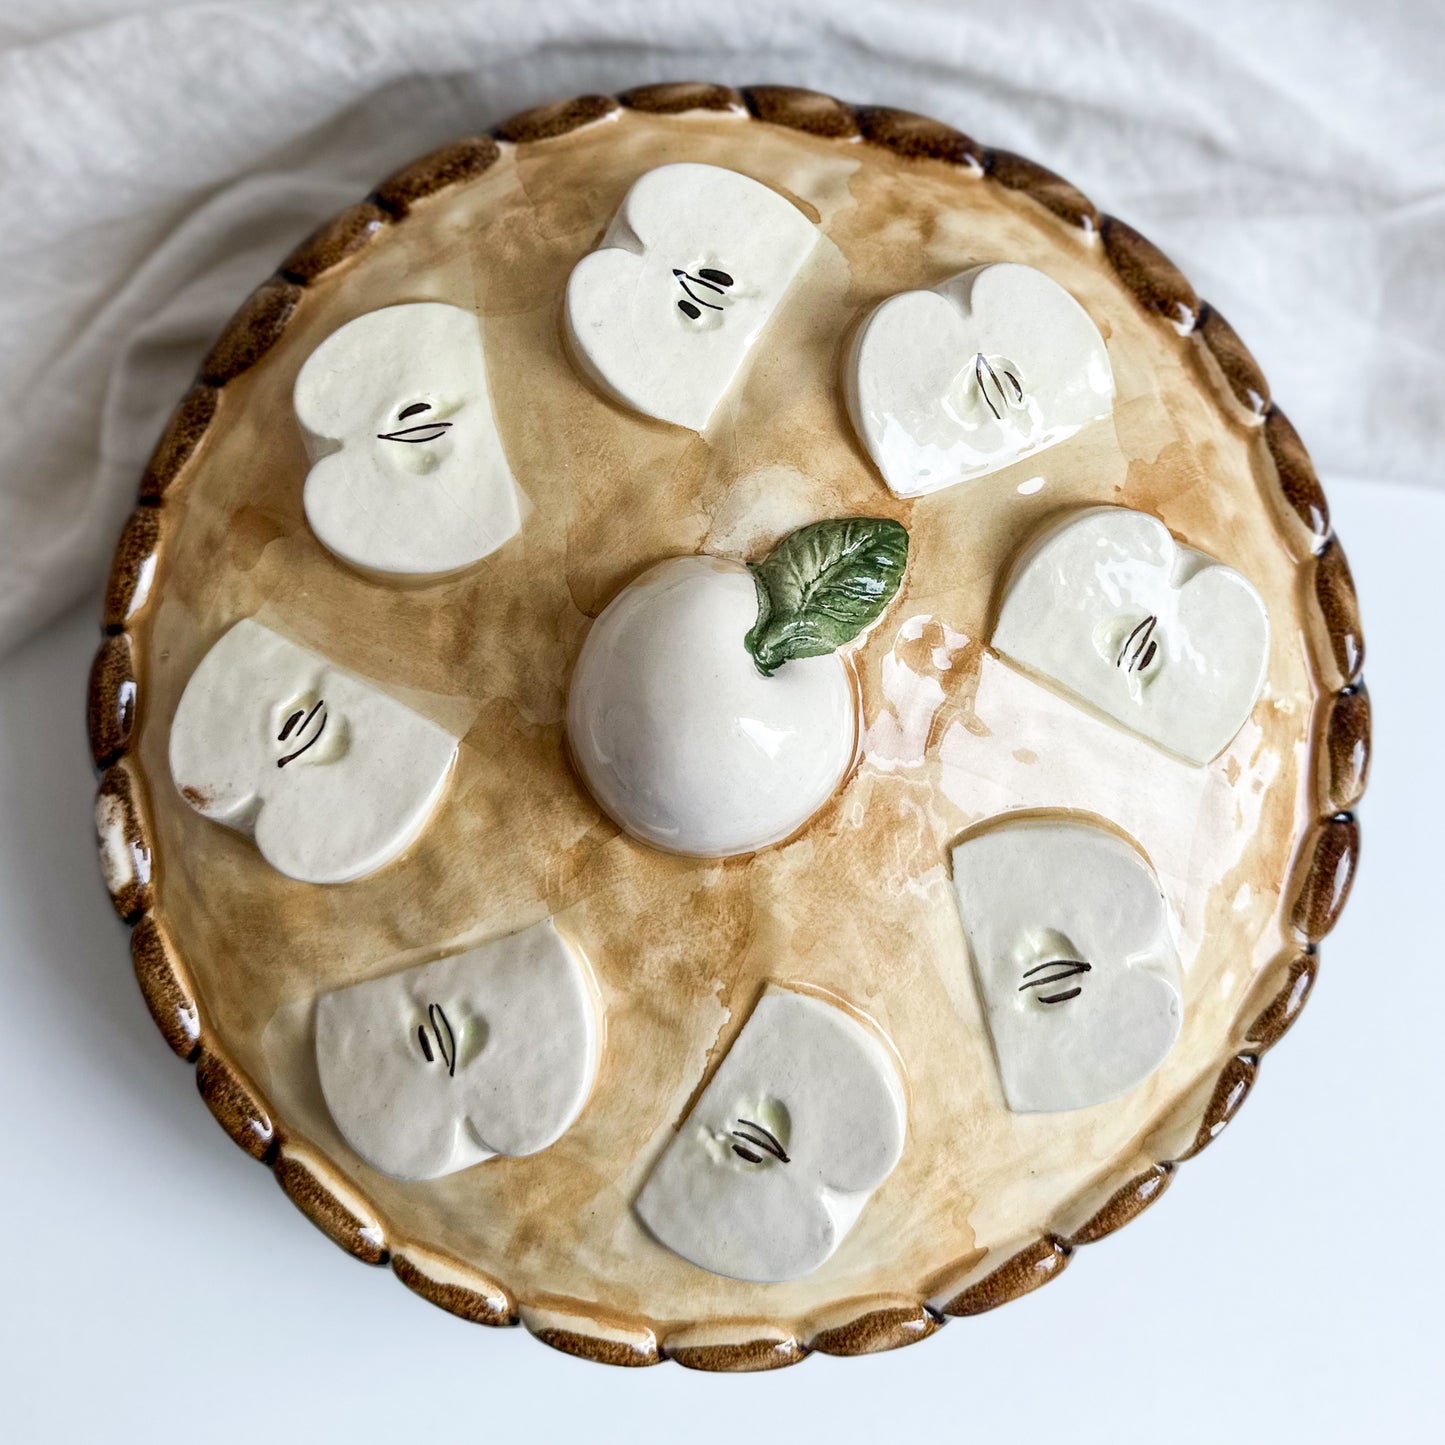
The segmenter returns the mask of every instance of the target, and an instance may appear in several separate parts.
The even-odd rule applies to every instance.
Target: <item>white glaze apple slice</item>
[[[466,952],[326,994],[316,1004],[316,1056],[322,1090],[331,1116],[351,1147],[378,1170],[406,1181],[437,1178],[499,1155],[531,1155],[553,1144],[573,1123],[591,1092],[598,1059],[597,1002],[587,963],[549,920]]]
[[[994,649],[1167,750],[1195,764],[1206,764],[1227,746],[1248,717],[1265,683],[1269,646],[1268,618],[1260,593],[1242,574],[1176,542],[1160,521],[1137,511],[1103,506],[1074,513],[1050,528],[1026,551],[1010,579],[992,640]]]
[[[1176,1041],[1183,1018],[1182,986],[1167,906],[1151,865],[1130,843],[1101,826],[1073,821],[1027,819],[989,827],[953,848],[953,881],[1009,1107],[1018,1112],[1077,1110],[1105,1102],[1134,1088],[1158,1068]]]
[[[1016,263],[995,263],[968,269],[930,290],[904,292],[881,302],[858,330],[846,365],[845,388],[853,427],[891,490],[899,497],[914,497],[986,475],[1067,439],[1090,422],[1111,414],[1114,382],[1105,344],[1091,318],[1065,289],[1040,270]]]
[[[249,618],[235,624],[210,649],[188,681],[170,727],[169,758],[173,780],[184,798],[202,815],[252,836],[265,861],[285,875],[308,883],[346,882],[377,869],[400,854],[420,833],[441,795],[458,750],[457,738],[374,686]]]
[[[308,523],[321,543],[342,560],[363,569],[412,577],[443,574],[467,567],[501,547],[521,527],[518,494],[492,411],[480,330],[473,312],[435,301],[390,306],[358,317],[333,332],[307,359],[296,379],[292,401],[314,461],[302,493]]]
[[[703,1269],[739,1280],[777,1282],[805,1277],[824,1263],[851,1229],[866,1202],[899,1162],[907,1128],[903,1085],[891,1053],[870,1030],[838,1006],[814,996],[772,987],[764,994],[703,1093],[659,1159],[634,1204],[637,1215],[662,1244]]]
[[[746,175],[711,165],[678,162],[651,170],[634,182],[597,250],[584,257],[571,272],[566,292],[566,327],[572,353],[582,371],[607,394],[640,413],[701,432],[817,241],[818,230],[790,201]]]

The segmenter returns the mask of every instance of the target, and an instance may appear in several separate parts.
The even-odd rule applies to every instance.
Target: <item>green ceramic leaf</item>
[[[852,640],[881,615],[899,589],[907,561],[908,535],[903,525],[890,519],[840,518],[810,524],[785,537],[763,561],[749,565],[758,590],[759,618],[743,640],[759,671],[768,677],[787,660],[825,655]]]

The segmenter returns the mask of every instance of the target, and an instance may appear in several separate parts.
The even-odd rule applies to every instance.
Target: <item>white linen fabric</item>
[[[5,0],[0,17],[0,652],[98,585],[151,444],[207,345],[235,305],[310,228],[416,154],[550,98],[672,79],[792,83],[936,115],[986,143],[1016,149],[1059,172],[1158,242],[1246,338],[1324,470],[1444,487],[1432,445],[1445,404],[1445,27],[1435,0],[1209,0],[946,0],[942,3],[626,0],[216,0]]]

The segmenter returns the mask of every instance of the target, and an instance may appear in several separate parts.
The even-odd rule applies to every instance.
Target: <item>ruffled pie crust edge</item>
[[[194,1065],[198,1089],[220,1125],[242,1149],[271,1168],[283,1191],[313,1223],[351,1255],[390,1270],[411,1290],[461,1318],[489,1325],[525,1324],[539,1340],[568,1353],[619,1366],[644,1366],[670,1359],[691,1369],[750,1372],[795,1364],[813,1352],[848,1356],[893,1349],[927,1338],[951,1318],[985,1313],[1060,1276],[1078,1248],[1106,1237],[1148,1209],[1168,1187],[1179,1163],[1200,1153],[1233,1117],[1254,1084],[1262,1057],[1292,1025],[1315,983],[1319,943],[1333,927],[1348,897],[1360,847],[1353,809],[1364,789],[1369,765],[1370,702],[1361,677],[1363,647],[1355,589],[1317,475],[1294,428],[1272,400],[1260,367],[1223,316],[1201,299],[1169,259],[1128,224],[1103,214],[1069,182],[1019,155],[987,148],[941,122],[889,108],[849,105],[825,94],[788,87],[676,83],[644,86],[615,97],[589,95],[522,112],[487,134],[460,139],[403,168],[306,238],[241,305],[210,350],[154,449],[117,548],[104,603],[104,639],[90,674],[88,736],[100,779],[95,813],[102,866],[117,912],[131,926],[134,971],[156,1025],[174,1052]],[[1290,917],[1298,941],[1261,972],[1244,1028],[1216,1075],[1203,1077],[1162,1129],[1180,1145],[1164,1160],[1140,1156],[1138,1173],[1068,1231],[1024,1242],[1001,1264],[983,1255],[963,1259],[930,1283],[927,1296],[840,1302],[806,1334],[755,1321],[713,1321],[658,1330],[646,1321],[526,1306],[499,1282],[405,1240],[392,1241],[355,1186],[273,1118],[258,1088],[226,1056],[156,905],[144,783],[128,755],[143,694],[130,627],[144,613],[166,528],[166,502],[203,445],[227,386],[276,346],[303,296],[437,193],[480,177],[508,147],[533,147],[627,109],[663,114],[719,110],[838,141],[882,146],[910,163],[950,166],[1024,195],[1093,240],[1142,307],[1197,346],[1196,356],[1227,411],[1259,430],[1275,475],[1274,499],[1314,605],[1309,648],[1324,697],[1315,714],[1318,816],[1295,852]]]

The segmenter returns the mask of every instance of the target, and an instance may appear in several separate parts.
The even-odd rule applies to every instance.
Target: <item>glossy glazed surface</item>
[[[789,1336],[816,1340],[868,1314],[918,1320],[921,1297],[970,1313],[1051,1277],[1067,1259],[1066,1237],[1148,1202],[1159,1161],[1187,1153],[1215,1120],[1248,1088],[1254,1060],[1239,1053],[1289,957],[1333,920],[1353,853],[1349,819],[1297,898],[1290,886],[1295,847],[1321,805],[1312,749],[1327,719],[1308,651],[1328,602],[1328,689],[1354,678],[1348,573],[1309,562],[1312,540],[1280,512],[1266,428],[1197,340],[1162,322],[1121,280],[1122,245],[970,170],[774,128],[728,112],[668,118],[602,109],[598,123],[497,157],[474,183],[420,203],[396,231],[298,296],[278,291],[255,306],[287,306],[285,339],[258,365],[234,372],[184,484],[166,498],[162,565],[118,586],[146,685],[130,757],[101,792],[115,859],[137,806],[147,811],[155,858],[129,858],[122,911],[153,907],[193,978],[204,1032],[228,1061],[203,1067],[202,1088],[219,1114],[283,1122],[282,1184],[355,1253],[379,1259],[381,1238],[427,1280],[517,1309],[543,1339],[599,1338],[616,1357]],[[801,522],[848,513],[895,516],[909,526],[913,557],[903,595],[857,656],[864,731],[860,768],[789,846],[725,863],[671,858],[632,842],[598,810],[565,760],[563,697],[588,624],[624,584],[663,557],[697,551],[749,557]],[[533,922],[551,913],[587,949],[608,1015],[608,1037],[589,1109],[552,1149],[417,1186],[382,1178],[346,1149],[330,1122],[286,1006]],[[1179,1041],[1157,1075],[1121,1100],[1076,1114],[1020,1116],[1005,1107],[948,877],[947,850],[970,825],[1011,808],[1101,814],[1142,843],[1178,920],[1187,1015]],[[805,1281],[762,1288],[702,1273],[648,1238],[629,1213],[638,1188],[769,980],[825,987],[862,1009],[897,1049],[907,1085],[910,1135],[902,1158],[833,1257]],[[327,891],[292,885],[165,790],[164,735],[185,677],[226,624],[258,611],[464,737],[452,798],[406,857],[369,880]],[[517,540],[457,580],[405,590],[342,571],[307,531],[299,502],[306,461],[299,437],[276,425],[304,356],[346,319],[381,305],[427,298],[479,310],[498,426],[531,511]],[[1138,507],[1254,582],[1274,622],[1265,690],[1241,732],[1207,769],[1191,768],[1093,717],[1001,662],[985,648],[1009,562],[1043,520],[1100,501]],[[585,388],[567,358],[558,311],[565,279],[642,170],[680,156],[739,168],[794,197],[825,233],[729,403],[702,438],[625,413]],[[840,384],[849,331],[881,299],[998,258],[1037,264],[1071,290],[1106,338],[1117,385],[1114,415],[1028,463],[912,504],[892,499],[849,429]],[[144,805],[134,799],[136,765],[150,781]]]

